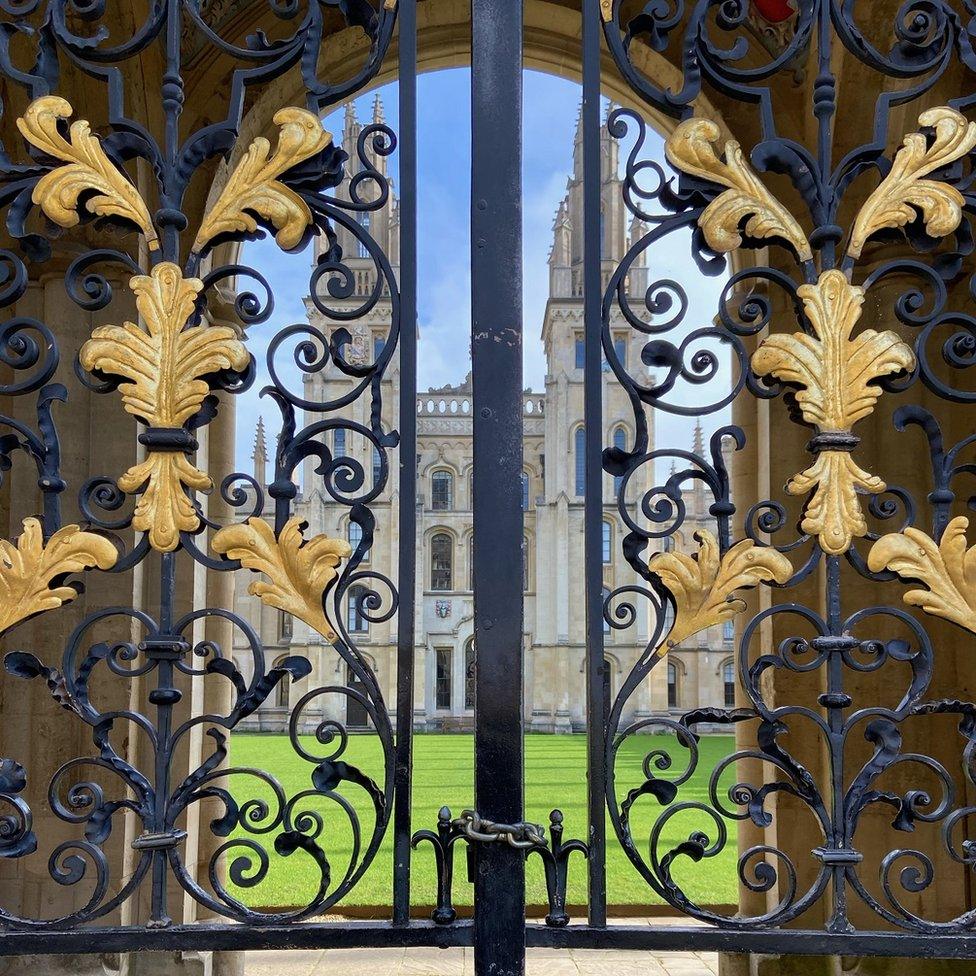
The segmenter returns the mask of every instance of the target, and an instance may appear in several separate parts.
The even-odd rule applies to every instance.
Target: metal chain
[[[541,825],[525,822],[510,824],[497,823],[481,818],[474,810],[464,810],[454,822],[469,839],[484,842],[493,842],[504,840],[515,848],[527,849],[537,847],[548,847],[548,841],[545,835],[545,829]]]

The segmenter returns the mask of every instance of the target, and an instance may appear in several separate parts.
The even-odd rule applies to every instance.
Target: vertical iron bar
[[[598,0],[583,0],[583,93],[582,114],[583,136],[583,193],[584,399],[585,463],[584,494],[584,567],[586,642],[587,743],[589,855],[588,864],[588,914],[590,925],[606,925],[605,802],[606,771],[605,758],[606,709],[604,688],[605,668],[603,637],[602,521],[603,497],[602,448],[603,436],[601,351],[602,297],[600,74],[600,48],[601,16]]]
[[[846,850],[849,846],[845,813],[845,716],[837,703],[844,694],[844,677],[845,665],[842,657],[845,641],[853,639],[842,634],[843,620],[841,597],[840,556],[827,555],[825,581],[828,631],[830,638],[827,663],[827,700],[831,702],[827,710],[829,737],[829,772],[831,779],[830,807],[832,835],[829,839],[829,845],[836,850]],[[846,879],[847,865],[835,861],[832,867],[833,904],[827,925],[828,931],[841,932],[851,929],[847,917]]]
[[[522,238],[521,218],[522,0],[472,0],[472,289],[474,616],[476,649],[475,790],[478,813],[491,821],[511,823],[523,820],[523,516],[521,502],[521,474],[523,461],[522,398]],[[475,883],[474,958],[476,976],[523,976],[525,965],[525,928],[524,853],[506,843],[478,844]]]
[[[174,672],[172,659],[157,658],[155,691],[150,692],[149,699],[156,707],[156,739],[153,793],[154,802],[150,829],[154,834],[165,831],[170,789],[170,765],[172,761],[172,709],[178,698],[174,698]],[[160,605],[158,637],[163,640],[172,639],[172,617],[175,594],[175,552],[165,552],[160,555]],[[167,926],[172,922],[168,912],[167,867],[167,851],[160,849],[153,852],[150,925]]]
[[[410,895],[412,745],[416,579],[416,412],[417,234],[416,113],[416,0],[402,0],[399,11],[399,53],[398,57],[400,218],[401,233],[399,282],[401,303],[400,340],[399,466],[399,536],[397,669],[396,714],[396,763],[394,785],[393,923],[408,924]]]

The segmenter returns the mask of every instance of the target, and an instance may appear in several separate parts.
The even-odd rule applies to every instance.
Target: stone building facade
[[[521,492],[525,525],[525,719],[528,730],[570,732],[585,729],[583,557],[583,435],[582,152],[579,128],[574,141],[572,173],[555,217],[549,263],[549,296],[541,329],[547,366],[544,392],[524,392],[524,458]],[[417,396],[417,584],[415,728],[431,730],[459,730],[473,727],[475,650],[473,637],[472,552],[472,397],[469,374],[457,384],[429,390]],[[696,707],[734,703],[731,629],[716,626],[674,649],[630,701],[624,722]],[[290,706],[309,688],[347,683],[346,667],[332,646],[305,624],[261,603],[246,592],[252,575],[242,570],[235,580],[235,609],[260,633],[269,662],[297,652],[314,665],[308,678],[287,684],[240,728],[281,731],[287,724]],[[643,226],[627,219],[619,176],[619,145],[603,131],[603,273],[606,281]],[[353,588],[342,611],[347,632],[374,671],[389,707],[395,702],[396,618],[372,624],[357,611],[357,592]],[[393,462],[384,491],[370,506],[376,517],[375,540],[364,568],[396,581],[398,552],[399,469]],[[326,533],[358,543],[360,529],[322,487],[312,458],[304,473],[304,490],[297,509],[309,526],[308,534]],[[620,533],[625,531],[615,500],[614,477],[604,474],[603,550],[606,591],[643,582],[621,556]],[[626,629],[603,625],[612,696],[647,646],[651,622],[643,610]],[[369,362],[381,353],[390,331],[391,301],[385,294],[353,330],[347,361]],[[623,446],[633,437],[632,405],[609,368],[603,369],[604,444]],[[339,240],[355,278],[355,292],[344,303],[356,308],[376,285],[373,262],[348,230],[339,229]],[[396,269],[399,250],[398,204],[392,191],[387,203],[362,220]],[[362,466],[367,479],[379,475],[378,459],[364,437],[341,427],[330,432],[333,458],[349,457]],[[316,402],[338,398],[357,381],[330,365],[305,375],[304,398]],[[701,484],[683,498],[689,515],[676,544],[695,552],[693,530],[714,527]],[[356,728],[367,724],[365,712],[353,698],[338,694],[324,698],[324,715]],[[400,373],[394,358],[381,385],[386,428],[396,428]],[[620,330],[612,328],[616,356],[629,359],[640,355],[641,337],[616,310]],[[265,484],[267,447],[263,425],[258,425],[253,454],[255,479]],[[343,417],[354,424],[369,425],[370,398],[359,396]],[[339,325],[306,300],[310,324],[327,336]],[[363,126],[349,106],[341,145],[354,146]],[[627,284],[632,297],[642,299],[647,286],[647,268],[636,267]],[[653,486],[631,480],[627,492],[630,503]],[[372,152],[370,163],[386,177],[387,159]],[[372,122],[383,120],[382,102],[376,96]],[[250,654],[235,655],[246,676]],[[650,445],[654,445],[654,417],[649,415]],[[347,197],[352,171],[339,191]],[[698,427],[695,448],[700,453],[702,432]]]

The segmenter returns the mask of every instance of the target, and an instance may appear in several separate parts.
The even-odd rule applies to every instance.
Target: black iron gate
[[[0,623],[8,635],[3,722],[14,712],[17,681],[47,684],[69,743],[86,727],[90,742],[39,784],[13,748],[0,748],[0,953],[9,954],[164,949],[474,944],[479,972],[521,973],[527,945],[975,957],[971,827],[976,713],[965,656],[976,629],[976,580],[965,515],[976,339],[972,302],[974,11],[968,0],[908,0],[857,11],[850,0],[763,2],[583,0],[582,18],[585,385],[585,555],[588,823],[526,823],[523,798],[521,99],[524,9],[516,0],[472,0],[472,288],[476,693],[474,808],[427,825],[410,820],[416,525],[416,18],[439,0],[273,0],[269,5],[160,0],[112,9],[104,0],[0,0],[3,109],[0,198],[6,214],[0,341],[6,431],[0,440],[9,536],[0,565]],[[219,416],[257,375],[243,330],[270,320],[275,299],[260,269],[242,264],[237,246],[264,228],[285,251],[322,238],[309,299],[335,327],[286,326],[268,346],[266,394],[281,416],[270,483],[211,466]],[[243,567],[258,574],[253,597],[302,621],[336,646],[347,677],[291,702],[291,744],[307,766],[309,788],[289,796],[269,769],[235,767],[230,733],[286,682],[311,672],[301,653],[270,663],[257,633],[221,601],[219,578]],[[736,704],[622,721],[626,703],[683,640],[724,621],[735,621]],[[626,207],[643,228],[620,266],[606,269],[601,255],[601,87],[609,77],[640,109],[614,109],[606,123],[614,139],[638,132],[622,181]],[[66,410],[100,396],[139,421],[129,469],[91,472],[58,436]],[[703,926],[607,926],[606,844],[619,842],[653,894]],[[378,121],[341,148],[322,127],[321,116],[389,70],[396,38],[400,133]],[[732,269],[713,323],[687,324],[688,289],[654,274],[654,254],[680,240],[705,276]],[[392,916],[385,922],[323,921],[355,888],[389,830],[393,836]],[[260,910],[239,892],[261,888],[272,857],[311,859],[318,879],[313,897],[294,911]],[[348,730],[335,719],[314,719],[315,748],[300,736],[324,695],[342,695],[382,743],[382,769],[374,775],[343,760]],[[372,622],[398,618],[394,723],[375,674],[350,634],[349,613]],[[306,536],[293,508],[306,461],[329,503],[346,508],[357,542]],[[731,404],[742,423],[718,425],[702,454],[651,444],[652,412],[715,418]],[[398,465],[399,572],[395,582],[369,567],[377,500]],[[623,627],[641,612],[653,622],[647,649],[610,701],[604,627]],[[643,583],[604,591],[601,554],[604,480],[613,481],[626,558]],[[723,912],[687,892],[695,867],[735,847],[741,905]],[[391,187],[375,161],[399,151],[401,256],[396,270],[361,218],[384,205]],[[285,342],[305,375],[331,365],[353,381],[351,394],[310,402],[279,371]],[[609,442],[600,399],[603,369],[610,368],[632,403],[632,443]],[[687,796],[705,726],[735,730],[738,750],[707,773],[705,795]],[[430,922],[411,919],[410,861],[436,859],[439,902]],[[372,354],[355,356],[348,322],[367,315],[382,295],[392,304],[389,332]],[[614,772],[620,743],[649,731],[643,782],[621,797]],[[531,853],[542,858],[550,903],[545,924],[525,924],[525,864]],[[681,541],[686,486],[702,484],[717,531]],[[470,851],[474,921],[457,920],[451,897],[457,848]],[[567,925],[566,872],[582,869],[586,856],[589,919]],[[34,315],[32,295],[53,274],[70,301],[56,321]],[[325,801],[355,838],[349,865],[332,863]],[[369,297],[350,313],[350,247],[372,263]],[[666,129],[669,172],[641,155],[647,115]],[[80,578],[111,577],[118,605],[81,605]],[[382,379],[397,356],[401,377],[398,423],[385,419]],[[622,362],[610,328],[621,323],[643,337],[639,363]],[[338,430],[363,439],[374,467],[337,451]],[[627,277],[646,252],[652,281],[635,302]],[[66,911],[36,912],[45,884],[68,894]],[[346,31],[359,32],[354,68],[329,48]],[[657,805],[648,838],[634,836],[634,804]],[[636,472],[672,465],[657,487],[635,494]],[[227,632],[242,634],[250,660],[245,674],[226,647]],[[888,470],[926,475],[908,487],[887,483]],[[812,849],[794,823],[806,815],[820,834]],[[350,421],[344,409],[364,397],[370,422]],[[690,814],[695,825],[671,842],[671,821]],[[230,786],[242,778],[261,784],[265,799]],[[262,115],[277,92],[269,142]],[[770,497],[756,492],[758,471],[769,473]],[[350,166],[349,198],[334,193]],[[930,455],[915,459],[921,430]]]

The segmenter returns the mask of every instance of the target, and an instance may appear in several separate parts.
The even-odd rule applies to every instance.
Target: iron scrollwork
[[[616,139],[637,128],[623,178],[623,203],[645,229],[611,276],[603,300],[603,353],[634,409],[635,443],[604,449],[604,469],[614,476],[624,555],[643,582],[609,592],[603,609],[608,628],[629,626],[643,602],[653,618],[652,637],[611,703],[606,741],[607,796],[612,826],[629,859],[657,897],[690,916],[727,929],[769,930],[820,911],[829,932],[854,931],[852,901],[885,924],[925,933],[972,933],[973,912],[937,919],[923,895],[937,879],[936,854],[895,841],[883,855],[867,857],[868,815],[890,809],[890,828],[904,836],[928,824],[939,832],[932,843],[945,862],[972,867],[974,851],[962,836],[974,812],[963,795],[973,784],[974,703],[934,695],[937,650],[928,626],[936,616],[974,633],[974,569],[965,516],[954,515],[959,478],[973,474],[970,436],[947,448],[936,415],[910,403],[889,411],[887,400],[926,389],[942,402],[964,406],[974,399],[962,377],[975,361],[971,315],[948,308],[951,289],[971,274],[974,148],[973,96],[968,90],[933,108],[933,93],[951,62],[972,79],[972,27],[947,3],[907,3],[891,14],[889,50],[869,39],[852,4],[820,0],[798,3],[776,40],[755,44],[756,3],[648,3],[625,19],[621,0],[600,3],[607,45],[636,98],[671,121],[664,151],[678,178],[640,155],[647,135],[639,112],[616,108],[606,124]],[[809,429],[812,463],[790,478],[784,490],[802,505],[791,537],[787,503],[773,496],[739,513],[726,466],[727,454],[750,448],[743,428],[719,425],[705,451],[652,450],[645,410],[713,417],[739,396],[786,401],[791,421]],[[623,720],[624,710],[672,649],[721,618],[736,619],[736,705]],[[859,427],[883,399],[897,431],[920,427],[931,451],[931,490],[924,499],[857,464]],[[651,280],[641,308],[626,284],[637,259],[687,236],[696,267],[704,274],[730,273],[712,326],[688,324],[688,294],[677,280]],[[881,78],[866,142],[847,134],[848,150],[836,160],[838,112],[834,56],[843,53]],[[687,879],[722,852],[733,853],[742,905],[733,915],[691,896]],[[784,134],[775,88],[811,66],[815,146]],[[954,720],[959,736],[958,770],[919,750],[914,730],[937,715]],[[699,536],[697,553],[668,552],[687,520],[686,492],[699,483],[718,533]],[[887,314],[898,327],[876,331],[860,325],[866,296],[897,275],[910,281]],[[807,865],[791,841],[761,839],[784,809],[822,837]],[[736,104],[757,135],[751,154],[724,133],[706,99],[715,94],[717,105]],[[617,783],[621,745],[650,731],[641,780],[624,794]],[[611,329],[621,315],[644,342],[638,368],[617,359]],[[705,770],[701,734],[717,726],[738,734],[735,751]],[[894,702],[857,702],[854,679],[883,670]],[[902,606],[862,605],[866,584],[881,588],[896,581],[912,584]],[[916,128],[890,151],[892,109],[920,102]],[[813,771],[798,759],[797,737],[819,741],[825,768]],[[667,53],[678,73],[665,87],[647,71],[648,58]],[[639,476],[668,463],[667,481],[638,493]],[[731,391],[714,388],[723,356],[732,363]],[[764,586],[768,595],[747,605],[735,591],[744,586]],[[845,585],[856,582],[859,608],[843,612]],[[638,808],[650,824],[644,845],[635,827]],[[819,694],[798,694],[805,677],[819,680]],[[707,796],[687,793],[694,777],[704,778]],[[753,561],[747,577],[730,569],[746,555]],[[890,258],[880,244],[900,242],[902,256]],[[897,95],[884,90],[887,77],[901,78]],[[740,825],[754,842],[735,847]],[[917,524],[927,509],[932,528]]]
[[[360,568],[376,528],[369,504],[382,489],[397,436],[381,423],[380,380],[397,347],[397,287],[392,267],[356,215],[380,206],[390,188],[365,149],[387,156],[397,144],[390,128],[376,124],[354,147],[336,147],[321,120],[327,109],[364,88],[382,66],[397,18],[394,0],[381,4],[271,3],[272,14],[292,32],[272,39],[259,31],[242,45],[221,33],[205,2],[172,0],[153,3],[128,38],[113,41],[104,3],[81,10],[68,0],[6,5],[0,65],[10,90],[23,89],[29,103],[16,122],[24,144],[5,146],[0,163],[0,196],[9,235],[20,253],[4,249],[0,305],[9,310],[25,295],[32,265],[67,254],[66,294],[84,313],[108,309],[117,296],[107,269],[121,270],[139,320],[95,327],[74,365],[78,380],[96,394],[116,394],[138,424],[142,456],[130,469],[95,476],[77,488],[82,524],[61,524],[62,479],[56,413],[68,389],[53,381],[60,363],[58,330],[19,315],[0,325],[0,356],[12,379],[0,388],[5,397],[36,397],[36,430],[14,417],[1,417],[0,472],[8,472],[18,451],[36,463],[44,511],[26,520],[17,543],[0,542],[1,630],[76,598],[79,573],[100,571],[127,581],[138,564],[153,560],[160,583],[156,609],[114,606],[89,613],[69,635],[59,667],[27,650],[8,653],[4,668],[15,678],[42,681],[72,721],[88,726],[95,752],[63,763],[46,790],[50,814],[82,835],[59,843],[47,860],[53,882],[87,889],[79,907],[58,917],[33,917],[0,905],[0,929],[62,930],[106,917],[148,886],[148,927],[169,926],[173,880],[196,902],[221,917],[275,925],[322,914],[351,890],[374,859],[391,816],[394,736],[379,683],[346,631],[340,609],[353,585],[369,619],[388,619],[397,609],[395,584]],[[201,497],[214,490],[214,477],[199,462],[200,436],[226,398],[249,389],[257,371],[243,328],[267,321],[273,310],[272,290],[258,271],[225,256],[243,242],[270,231],[281,250],[297,251],[316,235],[328,242],[308,284],[318,305],[341,294],[350,274],[334,229],[347,228],[374,262],[379,289],[392,296],[393,318],[385,354],[366,366],[345,361],[346,329],[306,338],[295,355],[299,370],[315,371],[329,361],[361,382],[352,395],[372,397],[371,426],[359,430],[383,456],[378,483],[365,489],[363,472],[328,454],[322,432],[345,422],[331,415],[347,403],[305,403],[283,381],[273,362],[284,337],[280,332],[267,353],[271,384],[262,391],[278,405],[282,419],[267,515],[264,488],[246,473],[225,473],[218,482],[221,500],[249,517],[222,527],[209,520]],[[229,608],[205,607],[177,617],[174,609],[187,559],[217,573],[249,568],[270,578],[251,586],[255,597],[304,621],[335,649],[357,679],[356,687],[315,687],[290,711],[289,744],[308,768],[308,787],[290,797],[271,771],[231,764],[229,734],[285,681],[310,675],[311,661],[297,654],[269,666],[259,635]],[[362,529],[359,547],[323,535],[307,539],[292,512],[301,461],[317,455],[324,487]],[[31,771],[11,756],[0,760],[0,858],[30,858],[38,849],[37,813],[28,802]],[[210,52],[234,63],[223,117],[183,133],[186,58]],[[355,696],[382,743],[382,771],[376,778],[343,759],[349,736],[340,722],[312,718],[325,695]],[[307,903],[289,910],[259,910],[251,897],[268,875],[272,848],[277,856],[309,858],[317,880]],[[285,105],[272,117],[278,140],[241,138],[247,94],[293,70],[301,76],[305,106]],[[128,104],[124,73],[151,47],[158,48],[163,66],[161,130],[151,132]],[[336,82],[320,74],[319,57],[329,44],[332,14],[365,37],[367,50],[356,71]],[[60,92],[68,64],[104,84],[108,124],[95,130]],[[101,673],[143,689],[148,707],[102,708],[91,691]],[[187,714],[180,704],[194,679],[231,688],[225,712]],[[188,857],[184,824],[190,811],[214,810],[204,872]],[[250,655],[247,678],[224,646],[193,635],[212,620],[230,626]],[[349,864],[334,864],[323,806],[345,818],[353,841]],[[223,182],[193,227],[190,186],[223,162]],[[109,836],[121,837],[123,820],[137,823],[124,876],[106,851]],[[233,311],[240,324],[213,321],[219,283],[237,282]],[[359,161],[348,201],[329,194],[344,179],[349,150]],[[14,67],[13,43],[34,46],[33,66]],[[189,740],[204,735],[200,764],[180,760]],[[122,742],[129,735],[146,745],[147,766]],[[300,428],[298,410],[315,411],[323,418]],[[91,244],[101,235],[123,241],[117,248]],[[348,798],[350,788],[366,798],[365,809]]]

